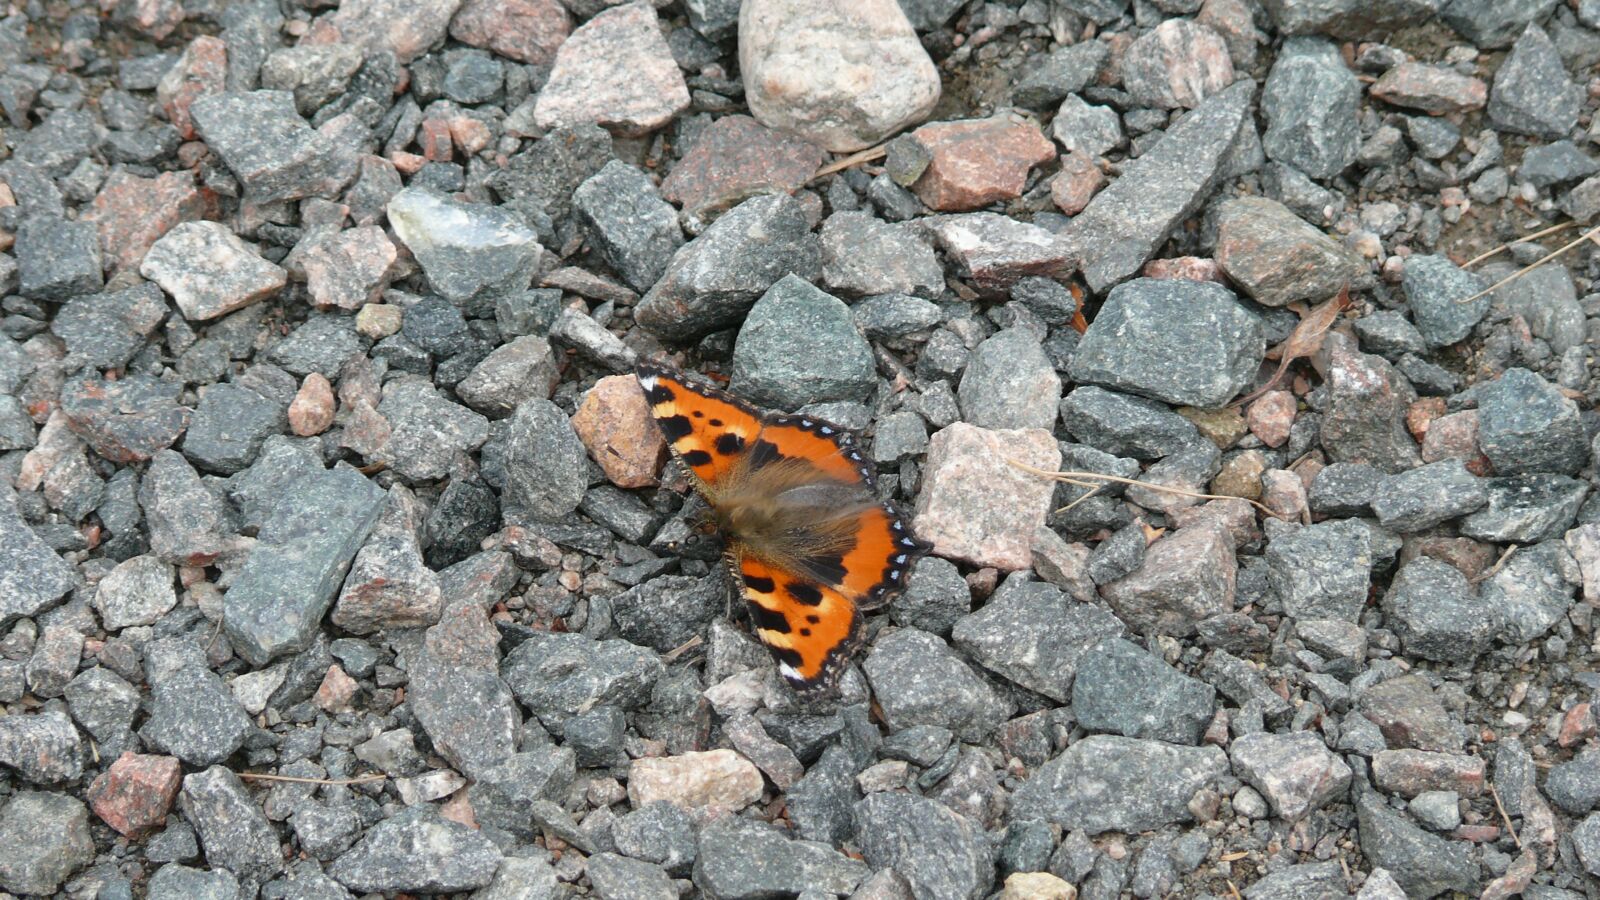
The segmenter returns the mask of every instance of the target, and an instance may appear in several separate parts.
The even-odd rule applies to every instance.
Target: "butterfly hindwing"
[[[847,663],[860,631],[860,614],[857,605],[835,588],[768,563],[750,554],[747,548],[735,541],[729,544],[730,564],[745,599],[755,636],[772,652],[781,675],[797,690],[803,693],[831,689],[840,669]]]

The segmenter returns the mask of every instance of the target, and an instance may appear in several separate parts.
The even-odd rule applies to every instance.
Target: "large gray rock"
[[[1077,259],[1090,287],[1098,293],[1136,274],[1170,236],[1172,229],[1191,215],[1205,202],[1223,172],[1223,161],[1233,147],[1255,92],[1255,84],[1247,79],[1235,83],[1211,97],[1171,129],[1153,149],[1126,165],[1118,178],[1091,201],[1062,234],[1063,241]]]
[[[1039,819],[1093,835],[1108,831],[1143,832],[1190,820],[1189,802],[1197,791],[1210,787],[1230,770],[1226,755],[1217,747],[1183,747],[1162,742],[1096,734],[1080,740],[1035,772],[1015,793],[1010,817],[1015,821]]]
[[[755,197],[731,209],[675,253],[665,272],[640,302],[635,311],[638,325],[667,340],[683,342],[738,323],[759,297],[786,275],[794,274],[811,283],[822,275],[822,253],[819,240],[812,232],[804,210],[796,199],[782,193]]]
[[[77,799],[59,793],[19,792],[0,811],[0,846],[7,848],[0,856],[0,889],[25,895],[52,895],[62,883],[95,859],[94,842],[90,833],[87,808]]]
[[[1266,351],[1261,319],[1241,305],[1227,288],[1208,282],[1144,278],[1115,287],[1084,335],[1070,365],[1070,374],[1075,381],[1134,393],[1177,405],[1219,407],[1249,385]]]
[[[223,626],[237,652],[259,667],[282,655],[305,650],[332,604],[353,558],[363,545],[382,509],[385,493],[354,469],[340,467],[301,478],[293,483],[258,536],[258,541],[224,598]]]
[[[1071,699],[1074,675],[1099,641],[1123,634],[1123,624],[1103,607],[1069,601],[1061,591],[1047,584],[1022,582],[1018,576],[1007,581],[981,609],[956,621],[952,634],[955,645],[984,667],[1016,683],[1063,703]]]
[[[875,869],[893,868],[907,883],[916,897],[932,900],[976,900],[989,894],[994,878],[993,854],[982,825],[934,800],[904,793],[874,793],[854,806],[855,829],[865,859]]]
[[[466,204],[424,187],[410,187],[396,194],[388,203],[387,216],[396,234],[418,260],[435,291],[454,302],[463,303],[482,295],[506,294],[527,288],[544,252],[534,232],[511,211],[486,204]]]
[[[753,403],[791,411],[809,404],[839,401],[865,402],[876,388],[876,370],[871,348],[852,320],[845,303],[791,274],[774,284],[750,310],[734,346],[730,388]]]
[[[8,484],[0,482],[0,629],[7,628],[18,619],[32,617],[53,606],[75,586],[77,577],[75,570],[43,542],[18,512],[16,495]]]
[[[1261,111],[1269,126],[1261,139],[1267,158],[1289,165],[1314,178],[1329,178],[1342,172],[1357,156],[1360,138],[1358,118],[1362,89],[1354,73],[1344,63],[1335,44],[1319,38],[1296,37],[1285,41],[1262,90]]]
[[[1212,717],[1216,691],[1212,687],[1182,673],[1145,650],[1119,637],[1099,642],[1085,654],[1072,689],[1071,705],[1080,726],[1092,732],[1108,732],[1132,738],[1154,739],[1177,744],[1197,744]]]
[[[488,838],[475,829],[442,818],[433,806],[413,807],[377,824],[351,849],[332,863],[327,872],[346,887],[359,892],[460,892],[484,887],[492,881],[502,858],[500,852]]]

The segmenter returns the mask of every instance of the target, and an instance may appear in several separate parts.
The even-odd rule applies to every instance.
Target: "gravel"
[[[1600,285],[1593,247],[1549,228],[1600,216],[1591,71],[1600,54],[1600,5],[1549,0],[1188,0],[962,3],[957,0],[443,0],[243,5],[149,2],[16,6],[0,24],[0,105],[10,125],[0,208],[0,894],[107,898],[592,897],[1222,897],[1585,896],[1600,873],[1600,759],[1594,751],[1600,508],[1593,499]],[[859,456],[917,537],[934,545],[840,651],[836,695],[796,696],[759,643],[689,479],[667,457],[632,370],[643,359],[680,365],[753,404],[859,432]],[[1350,301],[1322,332],[1296,327],[1345,290]]]

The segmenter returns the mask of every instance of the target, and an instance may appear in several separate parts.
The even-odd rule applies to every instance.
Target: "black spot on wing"
[[[787,634],[791,629],[788,621],[782,614],[768,609],[756,603],[748,603],[748,610],[755,629]]]
[[[808,614],[806,617],[806,621],[810,624],[819,624],[821,620],[819,616],[815,614]]]
[[[803,658],[800,653],[790,648],[777,647],[769,645],[768,649],[779,662],[786,664],[796,669],[800,668],[803,663]]]
[[[829,584],[841,584],[847,574],[841,556],[817,556],[804,560],[807,571],[819,580]]]
[[[722,434],[715,439],[714,446],[717,452],[725,456],[732,456],[742,451],[745,446],[745,439],[739,434],[730,432]]]
[[[819,589],[813,585],[800,582],[790,582],[785,588],[790,597],[801,604],[812,606],[820,605],[822,599],[822,595]]]
[[[783,458],[776,445],[768,441],[758,439],[754,444],[750,445],[749,454],[749,464],[752,469],[757,469],[775,462]]]
[[[720,418],[713,418],[708,420],[708,424],[712,427],[718,428],[723,427],[724,423]]]
[[[698,467],[710,464],[713,460],[712,456],[706,451],[699,449],[693,449],[682,454],[683,462],[691,467]]]
[[[669,441],[678,441],[692,433],[693,427],[690,419],[686,416],[680,414],[658,419],[659,424],[664,434]]]
[[[757,576],[741,573],[741,577],[745,585],[755,592],[765,594],[770,594],[774,592],[776,585],[772,578],[764,576]]]

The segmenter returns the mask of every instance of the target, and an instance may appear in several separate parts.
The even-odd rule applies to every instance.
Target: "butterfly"
[[[725,543],[727,563],[743,596],[756,637],[770,650],[785,681],[804,697],[835,694],[838,678],[856,649],[862,625],[862,610],[883,604],[901,590],[916,559],[932,548],[915,537],[894,504],[878,498],[873,470],[858,449],[852,434],[836,425],[808,416],[767,414],[725,391],[688,379],[674,368],[646,362],[637,367],[637,378],[673,456],[687,469]]]

